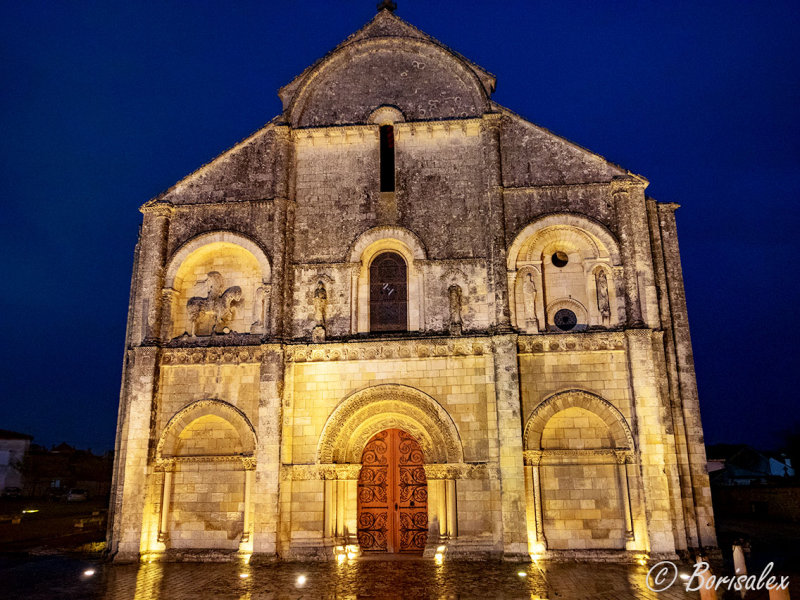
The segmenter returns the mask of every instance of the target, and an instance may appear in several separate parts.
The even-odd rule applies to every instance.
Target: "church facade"
[[[345,559],[361,553],[408,553],[431,557],[580,558],[646,560],[716,546],[673,205],[659,203],[644,194],[648,181],[534,124],[492,101],[495,77],[384,8],[365,26],[279,91],[284,112],[255,133],[144,205],[131,291],[109,527],[109,550],[117,560],[254,558]]]

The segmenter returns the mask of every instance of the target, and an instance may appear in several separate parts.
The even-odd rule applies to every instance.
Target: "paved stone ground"
[[[319,563],[277,563],[272,565],[202,564],[179,563],[132,565],[112,565],[98,561],[58,556],[22,557],[0,556],[0,588],[2,597],[32,600],[82,599],[144,600],[167,599],[172,600],[237,599],[246,600],[335,598],[405,600],[423,599],[480,598],[571,600],[682,599],[700,597],[695,593],[688,594],[676,584],[672,589],[658,594],[649,591],[645,586],[646,567],[610,564],[551,564],[540,568],[535,565],[497,562],[447,562],[439,567],[430,561],[354,561],[343,564]],[[92,576],[83,575],[88,569],[95,569]]]

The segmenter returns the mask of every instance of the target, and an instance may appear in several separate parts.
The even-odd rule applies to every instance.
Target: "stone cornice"
[[[377,124],[353,124],[349,125],[332,125],[321,127],[312,127],[292,129],[292,137],[296,143],[304,143],[314,145],[321,145],[356,139],[362,141],[371,137],[377,139],[379,128]],[[396,138],[401,138],[407,135],[437,137],[443,134],[459,131],[467,135],[478,135],[484,118],[460,118],[456,119],[422,121],[400,122],[394,124]]]
[[[529,186],[506,186],[502,189],[507,193],[528,193],[540,191],[555,190],[564,190],[580,188],[607,188],[612,184],[609,182],[586,182],[584,183],[550,184],[535,185]]]
[[[171,203],[150,201],[140,207],[140,212],[144,214],[149,214],[157,216],[167,217],[167,218],[171,217],[175,208]]]
[[[280,350],[281,344],[264,344],[264,345],[196,347],[179,348],[164,348],[161,363],[167,365],[206,364],[222,364],[260,363],[265,352],[272,350]]]
[[[346,463],[344,464],[315,464],[281,465],[280,472],[281,481],[330,480],[357,480],[361,469],[362,465],[357,463]],[[497,479],[499,475],[499,467],[483,463],[458,463],[423,464],[427,480],[453,479],[470,479],[474,480],[487,479]]]
[[[130,350],[154,356],[161,351],[161,363],[165,365],[228,364],[260,363],[266,351],[284,351],[287,363],[297,363],[362,360],[410,359],[435,357],[480,356],[492,353],[492,336],[475,337],[423,337],[412,339],[384,339],[336,341],[314,344],[300,342],[257,344],[223,344],[211,346],[175,345],[165,347],[151,346],[137,346]],[[527,335],[521,333],[516,341],[518,353],[522,355],[554,352],[621,351],[626,349],[626,336],[645,337],[660,334],[649,329],[630,329],[617,331],[599,331],[568,334],[551,333]]]
[[[254,470],[256,465],[256,458],[252,455],[205,455],[203,456],[181,456],[158,458],[155,459],[154,467],[156,471],[174,471],[178,465],[186,463],[211,463],[240,462],[244,470]]]
[[[522,452],[525,465],[532,466],[538,466],[544,463],[551,464],[570,464],[570,462],[579,464],[602,461],[618,464],[633,464],[636,459],[636,454],[628,448],[616,448],[612,449],[558,449],[526,450]]]
[[[396,340],[382,340],[333,344],[303,344],[286,346],[286,361],[295,363],[358,360],[368,360],[462,356],[479,356],[491,351],[490,339],[485,338],[444,338],[440,339]]]
[[[630,174],[626,176],[615,176],[610,183],[611,192],[612,194],[623,193],[628,193],[633,189],[637,188],[643,191],[649,186],[649,181],[641,175]]]
[[[601,351],[616,350],[625,350],[625,344],[624,331],[603,331],[601,332],[590,332],[570,334],[556,334],[520,335],[517,341],[518,350],[519,354],[535,354],[547,352]]]
[[[228,206],[232,204],[251,205],[271,205],[275,202],[275,198],[241,199],[227,197],[223,199],[199,202],[190,202],[173,205],[173,209],[177,212],[192,209],[196,207],[219,207]]]

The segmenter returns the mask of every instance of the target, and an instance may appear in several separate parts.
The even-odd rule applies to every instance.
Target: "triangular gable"
[[[503,182],[506,187],[519,187],[608,182],[615,176],[632,176],[629,171],[597,154],[523,118],[509,109],[493,103],[493,107],[504,115],[505,122],[502,129],[501,140],[503,160]]]
[[[280,120],[276,118],[260,129],[182,179],[167,190],[145,204],[143,208],[157,206],[161,204],[177,205],[207,203],[212,202],[258,200],[273,197],[273,175],[275,124]]]

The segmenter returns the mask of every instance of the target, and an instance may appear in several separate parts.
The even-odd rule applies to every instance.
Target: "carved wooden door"
[[[421,554],[427,541],[427,482],[423,466],[423,453],[418,443],[412,436],[401,430],[389,429],[376,434],[368,443],[362,454],[362,465],[358,485],[358,540],[363,552],[379,552]]]

